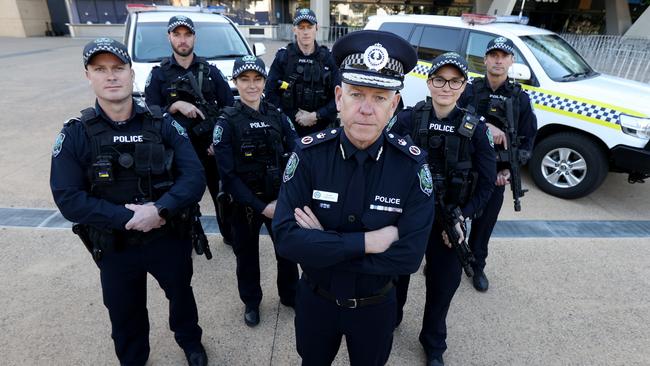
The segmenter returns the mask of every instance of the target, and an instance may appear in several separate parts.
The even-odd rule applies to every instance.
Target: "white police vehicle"
[[[502,36],[511,39],[516,47],[515,62],[509,71],[510,76],[518,80],[533,102],[539,129],[529,167],[534,183],[545,192],[561,198],[579,198],[593,192],[603,181],[608,171],[628,173],[630,182],[640,181],[650,175],[650,85],[601,74],[594,71],[575,50],[558,35],[546,30],[519,24],[492,22],[488,24],[478,24],[490,17],[454,17],[423,15],[372,16],[365,28],[383,30],[395,33],[410,41],[418,54],[419,62],[415,69],[407,75],[404,88],[401,92],[406,106],[411,106],[429,94],[424,81],[432,59],[443,52],[455,51],[467,58],[472,77],[482,75],[485,71],[483,59],[487,43],[495,37]]]
[[[235,58],[247,55],[254,55],[259,56],[265,53],[265,46],[261,43],[255,43],[252,49],[238,29],[235,23],[225,16],[210,8],[190,7],[156,6],[148,6],[129,4],[127,8],[129,12],[126,22],[124,42],[132,59],[133,67],[135,72],[134,89],[134,96],[139,99],[144,97],[144,90],[147,78],[152,68],[160,63],[163,58],[171,56],[172,50],[167,37],[167,25],[170,18],[175,15],[185,15],[193,20],[196,31],[196,38],[194,49],[196,55],[207,58],[208,62],[217,66],[229,82],[234,95],[239,95],[231,79],[232,70]]]

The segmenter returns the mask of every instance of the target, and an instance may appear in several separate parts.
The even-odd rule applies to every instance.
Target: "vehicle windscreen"
[[[234,28],[230,24],[224,23],[207,23],[195,22],[196,36],[194,51],[197,55],[208,59],[231,58],[247,55],[250,53],[243,40]],[[167,22],[153,23],[143,22],[137,24],[135,32],[135,40],[133,48],[134,61],[139,62],[158,62],[172,54],[171,46],[167,37]]]
[[[555,81],[570,81],[598,75],[577,52],[565,41],[559,36],[555,34],[538,35],[522,36],[521,38],[533,53],[548,76]]]

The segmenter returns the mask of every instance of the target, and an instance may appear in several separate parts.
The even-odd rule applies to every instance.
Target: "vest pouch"
[[[313,111],[313,107],[314,103],[313,104],[314,93],[312,88],[306,87],[305,87],[303,91],[302,98],[302,102],[300,106],[303,109],[309,111]]]
[[[304,88],[304,84],[302,83],[297,83],[294,88],[295,89],[294,96],[294,101],[293,105],[297,108],[302,108],[304,97],[303,99]]]
[[[136,144],[134,157],[136,174],[140,176],[159,175],[165,173],[165,163],[166,157],[164,145],[160,144],[143,143],[141,144]]]
[[[109,155],[97,155],[97,161],[93,163],[92,168],[92,180],[93,184],[98,185],[112,184],[114,180],[114,177],[112,165],[112,157]]]

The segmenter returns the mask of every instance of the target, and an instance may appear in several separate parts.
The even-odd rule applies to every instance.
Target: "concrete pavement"
[[[649,365],[650,359],[650,238],[507,238],[493,239],[487,270],[492,285],[486,294],[477,293],[464,278],[449,313],[449,349],[445,356],[448,365]],[[115,364],[107,313],[102,302],[98,271],[76,237],[69,230],[55,229],[0,227],[0,348],[4,365],[94,365]],[[48,187],[51,145],[63,122],[94,101],[83,75],[80,52],[86,40],[63,38],[0,39],[0,63],[3,94],[0,105],[0,207],[55,208]],[[193,285],[211,365],[297,365],[300,361],[295,351],[292,310],[279,304],[275,283],[275,268],[271,242],[264,236],[261,243],[262,286],[265,294],[261,307],[262,323],[256,328],[247,328],[242,321],[243,306],[237,297],[234,254],[222,243],[219,235],[208,235],[214,255],[212,262],[196,256]],[[515,214],[508,199],[501,218],[512,220],[650,220],[650,185],[627,185],[624,175],[610,174],[601,188],[587,198],[571,201],[556,199],[535,189],[527,176],[524,184],[532,189],[522,201],[523,212]],[[424,302],[424,277],[419,273],[413,276],[404,322],[396,331],[390,365],[419,365],[425,360],[417,339]],[[150,278],[148,299],[151,327],[151,365],[183,365],[183,353],[176,345],[167,324],[167,302],[157,283]],[[270,65],[274,50],[284,42],[268,44],[265,60]],[[348,364],[343,343],[335,365]],[[209,215],[215,212],[204,198],[203,206]]]

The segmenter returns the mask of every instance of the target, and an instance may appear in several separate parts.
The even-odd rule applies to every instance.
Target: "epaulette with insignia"
[[[334,129],[325,130],[305,136],[299,139],[299,143],[298,146],[303,149],[317,145],[325,141],[329,141],[338,136],[342,128],[332,128]]]
[[[65,128],[66,127],[71,126],[76,123],[81,122],[81,121],[78,117],[74,117],[69,119],[63,124]]]
[[[416,146],[408,136],[404,137],[398,135],[391,132],[384,132],[386,140],[388,140],[390,144],[394,146],[401,151],[415,160],[419,162],[425,160],[423,152],[418,146]]]

